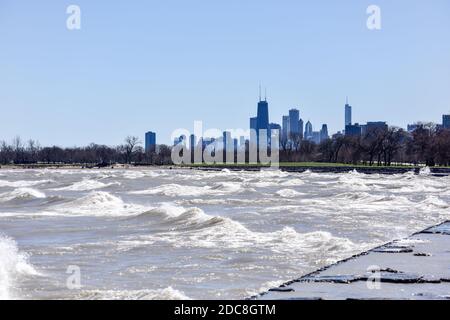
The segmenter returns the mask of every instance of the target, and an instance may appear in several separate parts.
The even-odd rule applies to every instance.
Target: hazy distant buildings
[[[154,152],[156,149],[156,133],[150,131],[145,134],[145,152]]]
[[[320,142],[324,141],[328,139],[329,139],[328,129],[327,124],[323,124],[322,127],[322,128],[320,132]]]
[[[443,115],[442,126],[445,129],[450,129],[450,115]]]
[[[388,130],[388,126],[386,122],[380,121],[376,121],[378,122],[367,122],[367,126],[366,131],[368,133],[375,131],[384,131]]]
[[[313,129],[312,125],[310,121],[308,121],[305,126],[304,138],[307,140],[311,140],[313,135]]]
[[[316,144],[320,144],[321,138],[321,132],[319,131],[313,131],[311,136],[309,140],[315,143]]]
[[[304,139],[303,138],[304,128],[304,123],[302,119],[299,119],[298,124],[299,122],[299,128],[300,138]]]
[[[346,136],[350,136],[354,137],[361,136],[362,134],[362,127],[357,123],[354,124],[346,125],[345,130],[345,134]]]
[[[289,116],[283,116],[282,119],[282,141],[288,141],[289,137],[290,127],[290,120]]]

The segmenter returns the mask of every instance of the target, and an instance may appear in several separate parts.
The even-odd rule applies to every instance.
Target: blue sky
[[[305,121],[310,120],[316,130],[325,122],[332,133],[343,128],[345,96],[349,96],[355,122],[385,120],[394,125],[402,126],[418,120],[440,121],[442,114],[450,112],[450,0],[378,0],[316,1],[234,0],[102,1],[98,0],[44,1],[0,0],[0,139],[10,140],[16,135],[39,140],[43,145],[75,146],[93,142],[111,145],[120,144],[126,135],[143,136],[147,130],[157,131],[158,143],[168,143],[173,130],[177,128],[192,129],[194,120],[203,120],[205,128],[248,128],[249,117],[256,115],[259,82],[268,89],[270,121],[280,123],[282,115],[295,106]],[[71,4],[79,5],[82,11],[81,30],[69,31],[66,27],[66,7]],[[371,3],[381,7],[382,29],[374,32],[366,28],[366,9]]]

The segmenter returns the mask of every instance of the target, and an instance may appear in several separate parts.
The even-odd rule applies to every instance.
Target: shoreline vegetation
[[[220,164],[165,165],[137,164],[115,164],[107,165],[73,164],[49,164],[45,163],[27,164],[16,164],[0,165],[0,170],[41,169],[54,169],[59,170],[82,169],[125,169],[148,168],[179,169],[193,170],[212,171],[230,170],[233,171],[255,171],[275,169],[288,172],[302,172],[309,171],[321,173],[345,173],[353,171],[370,174],[395,174],[411,172],[419,173],[423,170],[429,170],[430,173],[436,175],[450,175],[450,167],[442,166],[431,167],[400,164],[388,166],[373,166],[361,164],[356,165],[341,163],[298,162],[284,162],[275,166],[265,165],[254,163]]]
[[[434,126],[426,126],[422,125],[411,133],[395,127],[371,130],[360,136],[336,135],[317,144],[298,136],[291,136],[288,141],[280,140],[279,157],[279,169],[287,171],[303,171],[307,170],[318,171],[339,172],[355,170],[366,172],[404,172],[408,170],[420,171],[421,168],[429,167],[432,172],[450,173],[450,130]],[[226,154],[220,144],[210,147],[203,144],[202,140],[191,150],[184,144],[180,151],[168,145],[156,145],[145,151],[139,137],[127,136],[122,145],[112,146],[93,144],[82,147],[70,147],[64,148],[57,146],[43,147],[35,140],[24,141],[19,137],[15,137],[10,144],[0,139],[0,167],[17,168],[123,168],[153,166],[173,167],[210,170],[226,169],[235,170],[258,170],[262,168],[275,166],[255,163],[249,163],[253,157],[249,156],[253,149],[247,140],[245,146],[234,147],[234,160],[220,165],[225,157],[215,157],[222,152]],[[183,154],[189,163],[175,166],[171,152]],[[216,164],[200,163],[210,153],[215,155],[210,159],[216,159]],[[196,165],[194,161],[197,148],[204,155]]]

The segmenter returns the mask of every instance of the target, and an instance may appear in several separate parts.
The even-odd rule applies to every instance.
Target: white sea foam
[[[14,181],[0,180],[0,187],[6,187],[17,188],[30,187],[39,185],[46,184],[54,182],[53,180],[44,180],[28,181],[22,180]]]
[[[46,195],[42,192],[38,190],[30,188],[18,188],[12,191],[0,194],[0,202],[7,202],[16,200],[25,201],[36,199],[41,199],[46,198]]]
[[[107,192],[99,191],[93,191],[87,195],[69,202],[53,206],[52,209],[61,214],[76,215],[105,216],[125,216],[134,215],[144,210],[143,206],[125,203],[122,199]]]
[[[130,194],[141,195],[162,195],[172,197],[195,196],[218,195],[222,195],[240,192],[240,191],[244,191],[241,184],[238,182],[218,182],[211,186],[207,185],[207,186],[179,185],[181,184],[166,184],[155,187],[151,189],[145,190],[131,191]],[[247,188],[246,191],[254,191],[250,188]]]
[[[88,179],[84,179],[81,181],[79,181],[71,185],[65,187],[57,188],[56,188],[52,190],[59,191],[87,191],[106,188],[115,185],[120,185],[120,183],[118,182],[107,183],[107,184],[100,181]]]
[[[293,198],[298,197],[305,194],[296,191],[292,189],[284,189],[277,191],[276,194],[277,195],[283,198]]]
[[[173,289],[172,287],[168,287],[168,288],[152,290],[87,290],[82,292],[77,298],[83,300],[191,300],[184,293],[178,290]]]
[[[15,294],[17,280],[22,276],[28,275],[33,276],[38,275],[38,273],[33,266],[29,264],[27,255],[19,251],[15,241],[6,237],[0,236],[0,300],[19,298]]]

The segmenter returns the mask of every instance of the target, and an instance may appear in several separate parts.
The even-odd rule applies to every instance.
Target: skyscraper
[[[145,152],[152,152],[156,150],[156,133],[150,131],[145,134]]]
[[[322,127],[321,131],[320,132],[320,140],[321,142],[326,140],[329,139],[327,124],[323,124]]]
[[[299,119],[299,128],[300,136],[303,140],[304,127],[304,123],[302,119]]]
[[[257,128],[257,117],[254,117],[250,118],[250,128],[251,130],[255,130],[256,132]]]
[[[442,125],[444,129],[450,129],[450,115],[443,115],[443,120]]]
[[[304,138],[307,139],[307,140],[312,138],[313,134],[313,129],[312,125],[310,121],[308,121],[305,126],[305,129]]]
[[[268,102],[266,101],[261,101],[258,103],[257,112],[257,123],[258,137],[259,135],[259,130],[268,130],[269,128],[269,119]]]
[[[282,141],[288,141],[289,137],[290,127],[290,120],[289,116],[283,116],[282,119]]]
[[[299,110],[295,109],[291,109],[290,111],[289,109],[290,127],[290,131],[288,134],[288,136],[294,135],[298,135],[300,133],[299,126]]]
[[[349,104],[348,101],[348,97],[346,102],[345,109],[345,126],[353,124],[352,123],[352,108]]]

